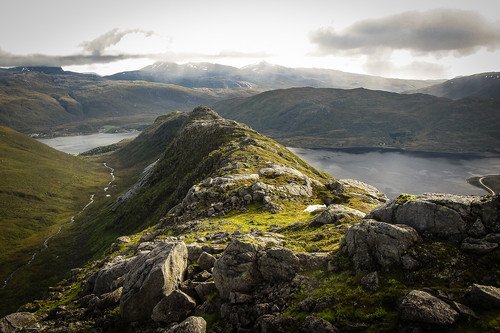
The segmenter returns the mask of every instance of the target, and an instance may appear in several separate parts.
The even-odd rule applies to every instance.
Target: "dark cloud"
[[[73,55],[59,56],[39,54],[17,55],[0,50],[0,66],[4,67],[25,66],[65,66],[78,65],[101,64],[109,63],[127,59],[142,58],[147,58],[149,55],[135,55],[129,54],[107,55],[83,55],[79,54]]]
[[[436,9],[425,12],[412,11],[379,19],[365,20],[356,23],[339,33],[330,28],[318,30],[310,34],[310,40],[318,46],[321,53],[328,54],[347,52],[354,52],[364,54],[373,54],[381,51],[394,50],[409,50],[416,54],[442,56],[451,53],[458,57],[474,53],[482,47],[492,51],[500,48],[500,22],[489,22],[477,12],[451,9]]]
[[[80,44],[79,46],[83,47],[84,51],[91,53],[93,55],[100,55],[107,48],[116,44],[121,41],[122,38],[129,34],[143,34],[147,37],[153,35],[154,31],[146,31],[139,29],[131,29],[123,31],[120,31],[116,28],[90,41],[86,41]]]
[[[86,41],[78,45],[83,48],[82,54],[66,55],[61,56],[57,55],[36,54],[17,55],[4,51],[0,48],[0,66],[4,67],[23,66],[29,65],[34,66],[64,66],[79,65],[102,64],[110,63],[122,60],[142,58],[158,57],[158,55],[136,54],[127,54],[127,53],[108,55],[102,53],[109,47],[115,45],[125,36],[129,34],[139,33],[147,37],[151,36],[154,32],[137,29],[132,29],[121,31],[114,29],[90,41]]]

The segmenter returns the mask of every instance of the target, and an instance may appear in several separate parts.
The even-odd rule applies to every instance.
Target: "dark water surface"
[[[349,150],[329,150],[294,148],[288,148],[307,162],[313,166],[332,175],[337,178],[350,178],[357,179],[374,186],[391,198],[403,193],[418,194],[429,192],[439,192],[459,194],[467,194],[486,195],[486,191],[471,185],[465,181],[469,177],[493,174],[500,174],[500,155],[476,155],[389,151],[371,149]]]

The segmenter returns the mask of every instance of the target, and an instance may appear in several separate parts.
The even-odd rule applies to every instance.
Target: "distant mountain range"
[[[264,62],[239,68],[217,64],[207,63],[190,63],[181,65],[169,62],[159,62],[139,70],[124,72],[105,77],[112,80],[139,80],[174,84],[192,88],[236,88],[240,87],[261,90],[267,90],[305,86],[329,88],[340,88],[347,89],[363,87],[368,89],[383,90],[397,92],[423,88],[434,84],[443,82],[443,80],[412,80],[396,79],[350,73],[335,70],[315,68],[289,68]]]
[[[67,133],[96,133],[101,126],[108,125],[126,128],[140,128],[151,124],[159,115],[178,110],[187,111],[200,104],[210,104],[223,99],[252,95],[257,92],[250,89],[227,89],[223,90],[203,89],[194,89],[168,84],[139,81],[112,81],[95,75],[67,72],[58,67],[19,67],[10,69],[0,69],[0,124],[25,133],[52,133],[61,135]]]
[[[412,93],[421,93],[428,94],[440,97],[444,97],[452,99],[460,99],[466,97],[476,97],[500,99],[500,72],[490,72],[486,73],[482,73],[469,76],[455,78],[442,83],[419,89],[410,91]]]
[[[362,89],[343,90],[339,89],[295,88],[269,91],[254,96],[223,101],[214,104],[213,109],[223,116],[249,125],[285,145],[297,147],[322,148],[362,147],[378,147],[440,152],[471,152],[500,151],[500,100],[471,97],[456,101],[423,94],[400,94]]]

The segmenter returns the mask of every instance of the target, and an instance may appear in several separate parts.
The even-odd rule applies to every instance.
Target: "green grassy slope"
[[[212,107],[223,116],[242,122],[288,146],[323,148],[356,147],[379,147],[426,151],[447,152],[460,152],[499,151],[500,143],[500,101],[472,98],[456,101],[420,94],[407,95],[362,89],[345,90],[333,89],[294,88],[266,92],[255,96],[218,102]]]
[[[459,99],[472,96],[487,98],[500,99],[500,72],[487,72],[463,77],[459,77],[446,81],[442,83],[423,88],[417,90],[409,91],[412,93],[421,93],[428,94],[440,97],[444,97],[452,99]]]
[[[46,238],[57,231],[58,226],[69,221],[70,217],[82,209],[88,202],[91,194],[101,190],[109,180],[109,174],[104,167],[58,151],[24,135],[6,127],[0,126],[0,276],[3,287],[3,280],[13,271],[28,262],[32,255],[41,249]],[[29,269],[20,270],[4,289],[0,290],[0,314],[8,309],[12,310],[26,300],[26,294],[41,287],[39,282],[47,272],[54,273],[56,266],[46,265],[39,276],[20,290],[13,286],[21,281],[25,282]],[[5,302],[11,297],[16,300],[11,303]]]

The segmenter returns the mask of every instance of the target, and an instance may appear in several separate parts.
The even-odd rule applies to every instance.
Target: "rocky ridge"
[[[244,126],[221,118],[207,108],[197,108],[187,119],[139,188],[127,201],[133,201],[165,184],[162,179],[180,165],[172,154],[194,144],[193,149],[204,153],[170,191],[171,204],[154,226],[134,235],[118,238],[102,258],[72,271],[72,276],[50,290],[45,299],[24,305],[19,311],[0,320],[0,331],[64,332],[69,331],[112,332],[280,332],[397,331],[412,332],[468,328],[474,331],[495,330],[498,320],[500,270],[498,266],[499,197],[470,197],[436,194],[417,196],[403,195],[389,201],[373,187],[353,180],[338,180],[311,168],[281,146]],[[488,251],[469,251],[477,240],[492,243]],[[204,145],[199,139],[206,135],[220,140]],[[115,208],[117,212],[127,206],[125,202]],[[307,207],[322,207],[309,213]]]

